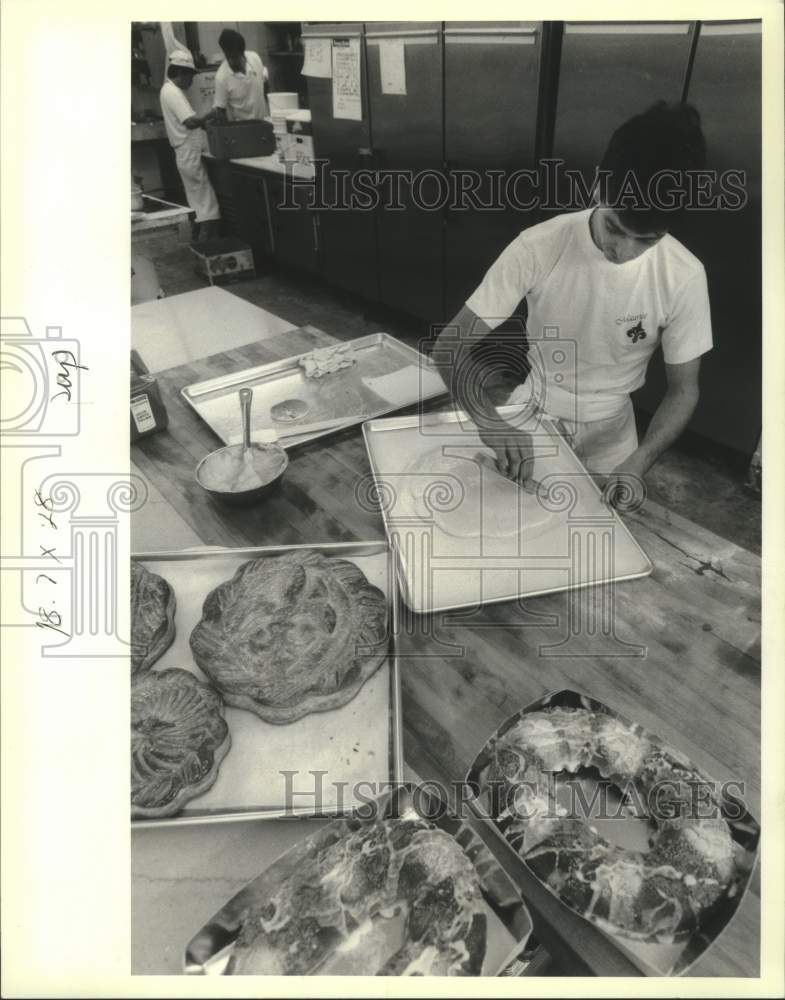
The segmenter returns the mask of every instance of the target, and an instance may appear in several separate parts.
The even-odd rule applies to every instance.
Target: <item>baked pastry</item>
[[[491,802],[491,811],[503,833],[533,871],[570,907],[604,928],[631,938],[671,943],[695,932],[707,910],[729,891],[736,874],[735,844],[716,797],[707,796],[711,784],[685,759],[655,743],[638,728],[610,715],[581,708],[555,707],[524,714],[517,723],[485,748],[490,761],[481,783]],[[560,772],[576,773],[580,768],[593,768],[647,809],[653,826],[648,853],[624,848],[603,839],[580,808],[568,812],[555,796],[555,775]],[[695,807],[695,788],[701,788],[700,810]]]
[[[351,819],[331,824],[329,835],[315,839],[313,848],[271,898],[245,912],[226,974],[280,974],[287,975],[356,973],[384,975],[480,975],[486,948],[486,918],[478,873],[458,843],[450,835],[418,817],[367,822]]]
[[[224,719],[222,701],[217,692],[187,671],[177,668],[145,673],[131,681],[131,796],[132,818],[157,818],[175,815],[189,801],[209,789],[216,780],[220,763],[229,750],[231,742],[228,727]]]
[[[148,670],[163,654],[173,641],[175,633],[174,617],[176,601],[173,589],[163,577],[148,570],[138,561],[131,560],[131,669],[132,675]]]
[[[245,562],[230,580],[218,586],[205,599],[202,618],[191,633],[190,644],[196,662],[231,706],[249,710],[270,723],[290,723],[310,713],[338,708],[349,702],[386,658],[386,600],[384,594],[369,582],[358,567],[344,559],[330,558],[308,549]]]

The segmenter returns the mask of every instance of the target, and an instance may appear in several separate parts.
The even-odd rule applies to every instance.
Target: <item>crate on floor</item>
[[[195,258],[195,269],[197,273],[206,277],[211,285],[219,283],[255,277],[256,273],[252,249],[248,244],[234,237],[223,237],[192,244],[190,248]]]

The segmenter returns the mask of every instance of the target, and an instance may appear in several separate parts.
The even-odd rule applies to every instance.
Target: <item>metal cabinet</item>
[[[233,212],[232,227],[233,233],[252,246],[258,264],[258,256],[269,257],[273,252],[273,240],[270,210],[264,176],[257,170],[235,166],[230,170]]]
[[[440,22],[382,22],[365,25],[368,66],[368,92],[371,127],[371,155],[374,169],[378,171],[380,203],[376,211],[380,301],[387,305],[405,310],[415,316],[436,321],[442,319],[442,230],[447,196],[443,167],[442,48]],[[393,188],[392,178],[402,178]]]
[[[689,22],[647,22],[625,23],[566,22],[563,32],[553,146],[553,157],[564,159],[566,167],[580,170],[589,184],[611,136],[617,127],[661,98],[669,102],[681,100],[688,67],[693,27]],[[567,186],[559,183],[558,188],[563,210],[586,207],[566,204]]]
[[[307,77],[316,159],[325,161],[318,175],[319,197],[326,210],[321,215],[321,251],[323,276],[330,283],[372,300],[377,300],[379,293],[375,217],[373,212],[351,207],[335,206],[351,193],[354,175],[360,170],[368,169],[368,158],[371,145],[366,80],[365,42],[362,24],[355,23],[303,25],[303,39],[319,39],[329,42],[352,40],[359,42],[362,114],[361,120],[349,120],[333,116],[333,79]]]
[[[535,22],[446,22],[444,29],[445,118],[444,123],[445,158],[448,171],[454,179],[453,188],[463,190],[447,211],[444,252],[444,280],[445,318],[452,318],[478,284],[491,263],[512,239],[535,220],[534,211],[521,209],[532,193],[522,181],[516,182],[516,171],[535,167],[539,77],[542,41],[542,24]]]
[[[319,234],[318,227],[319,217],[313,206],[313,192],[310,186],[298,185],[286,185],[283,177],[267,176],[266,181],[268,198],[271,214],[275,261],[309,273],[316,273],[319,269],[319,257],[318,250]]]
[[[702,359],[700,402],[690,426],[700,434],[750,455],[754,450],[761,428],[762,325],[761,194],[761,49],[760,22],[703,22],[700,26],[687,98],[699,111],[707,144],[708,167],[720,175],[731,170],[745,172],[745,204],[741,207],[689,212],[672,232],[702,261],[707,273],[715,347]],[[636,403],[649,412],[657,406],[665,387],[664,368],[659,358],[652,364],[646,387],[636,396]],[[718,182],[711,194],[719,195],[724,184]]]

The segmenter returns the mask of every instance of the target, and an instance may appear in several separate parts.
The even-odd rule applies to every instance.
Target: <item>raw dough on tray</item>
[[[543,507],[537,495],[528,492],[498,472],[491,449],[479,447],[473,452],[467,449],[459,454],[445,454],[446,446],[438,445],[417,458],[405,471],[409,499],[418,515],[433,520],[439,529],[451,536],[498,538],[514,537],[524,530],[539,528],[555,515]]]

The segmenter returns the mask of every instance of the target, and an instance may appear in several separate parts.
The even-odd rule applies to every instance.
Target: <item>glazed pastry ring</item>
[[[707,910],[723,896],[735,873],[734,840],[704,777],[687,760],[652,742],[642,731],[606,713],[577,708],[549,708],[523,715],[515,725],[494,742],[485,781],[503,793],[503,804],[494,815],[505,836],[535,873],[567,905],[600,926],[628,937],[662,942],[680,939],[692,933]],[[604,839],[578,811],[570,815],[554,801],[553,776],[559,772],[576,772],[583,768],[595,768],[604,779],[635,791],[640,802],[657,807],[648,811],[654,827],[648,852],[628,850]],[[702,799],[695,799],[695,788],[701,788]]]

